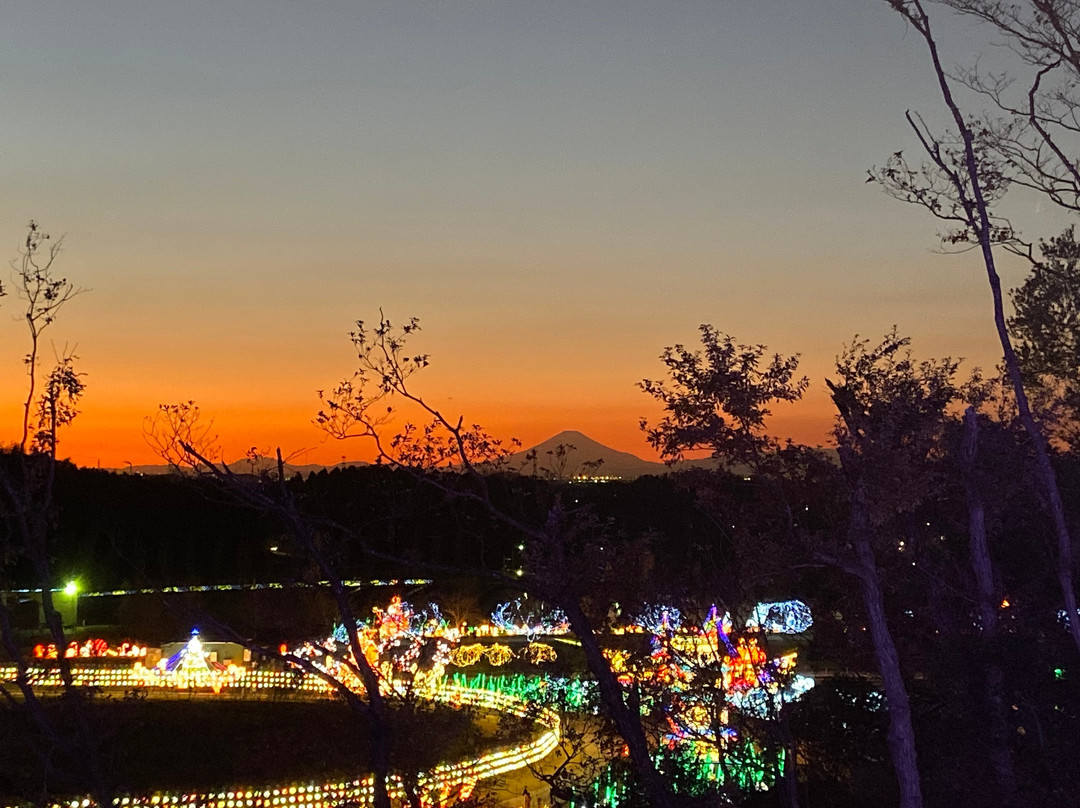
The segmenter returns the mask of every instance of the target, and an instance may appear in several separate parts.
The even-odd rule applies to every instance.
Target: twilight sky
[[[696,326],[707,321],[739,339],[802,355],[813,384],[805,402],[777,417],[776,430],[811,443],[824,442],[831,420],[823,379],[841,345],[856,333],[876,337],[896,322],[922,356],[963,356],[986,366],[997,361],[988,290],[976,256],[938,256],[933,221],[864,183],[866,170],[900,148],[916,152],[902,115],[911,106],[937,118],[940,107],[919,42],[879,0],[713,0],[697,2],[543,2],[460,0],[318,3],[106,3],[7,5],[0,42],[0,256],[13,260],[31,217],[67,242],[58,269],[92,291],[74,300],[46,336],[47,347],[76,344],[88,387],[82,414],[61,440],[61,453],[82,464],[114,467],[155,461],[142,436],[142,422],[160,403],[194,399],[212,415],[229,458],[250,446],[307,449],[306,463],[366,457],[366,446],[325,442],[311,424],[316,393],[349,373],[352,356],[347,334],[355,319],[421,317],[424,329],[416,344],[434,360],[417,384],[435,402],[529,446],[563,429],[578,429],[615,448],[652,458],[636,421],[657,411],[634,383],[663,374],[657,355],[666,344],[696,342]],[[0,299],[0,440],[17,438],[25,337],[17,299]],[[955,60],[968,60],[977,31],[937,13]],[[1057,232],[1046,212],[1021,202],[1015,217],[1032,236]],[[1023,269],[1011,266],[1005,283],[1017,285]]]

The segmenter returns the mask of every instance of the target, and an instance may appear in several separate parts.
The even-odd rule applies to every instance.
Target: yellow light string
[[[188,808],[333,808],[348,800],[365,806],[373,802],[373,779],[368,778],[328,783],[233,789],[221,792],[162,792],[117,797],[112,803],[119,808],[168,808],[173,805]],[[474,759],[442,764],[420,774],[416,781],[427,805],[438,806],[470,795],[479,780],[498,776],[540,761],[557,748],[561,737],[560,719],[554,711],[545,708],[531,717],[545,731],[528,743],[500,748]],[[186,677],[141,667],[124,669],[73,669],[76,684],[81,686],[166,688],[195,686]],[[246,671],[236,667],[231,674],[220,672],[218,681],[210,686],[216,692],[233,689],[285,687],[329,696],[333,691],[325,681],[312,677],[299,678],[288,671]],[[469,705],[524,717],[530,716],[528,705],[521,699],[507,694],[466,688],[443,683],[425,687],[420,696],[455,706]],[[36,687],[60,686],[58,671],[33,668],[27,671]],[[95,805],[88,797],[50,804],[46,808],[90,808]],[[403,798],[405,793],[400,776],[394,775],[388,784],[388,790],[393,798]],[[0,679],[10,681],[17,673],[16,666],[0,666]]]

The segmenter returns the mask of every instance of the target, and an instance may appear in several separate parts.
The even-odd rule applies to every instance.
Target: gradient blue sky
[[[638,416],[656,413],[634,382],[662,372],[656,357],[665,344],[694,341],[699,322],[784,352],[801,352],[813,385],[805,403],[781,414],[776,427],[810,443],[824,441],[830,421],[823,379],[836,352],[856,333],[877,337],[896,322],[922,355],[966,356],[984,365],[997,361],[988,292],[976,257],[935,255],[935,223],[864,183],[865,171],[897,148],[916,150],[902,115],[911,106],[936,117],[939,105],[920,43],[882,2],[864,0],[559,3],[397,0],[391,3],[27,3],[6,6],[0,37],[0,242],[13,259],[31,216],[67,241],[61,269],[93,292],[76,299],[48,335],[58,345],[77,343],[88,387],[83,413],[60,450],[87,465],[151,461],[140,426],[159,403],[193,399],[215,417],[228,455],[250,446],[308,448],[312,462],[364,456],[363,447],[324,443],[309,423],[317,389],[328,387],[351,368],[347,332],[356,318],[419,316],[434,364],[421,386],[437,403],[531,444],[571,427],[618,448],[651,457],[637,427]],[[16,435],[24,342],[17,300],[0,300],[0,416],[5,440]],[[969,59],[982,34],[939,15],[955,60]],[[1036,236],[1054,232],[1060,223],[1021,199],[1015,213]],[[1015,286],[1023,268],[1011,266],[1006,281]]]

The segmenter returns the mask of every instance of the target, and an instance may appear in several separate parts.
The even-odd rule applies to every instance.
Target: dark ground
[[[206,791],[220,786],[245,787],[359,777],[367,771],[368,737],[366,725],[343,703],[328,701],[239,701],[221,698],[119,699],[98,696],[89,703],[89,715],[100,744],[100,760],[112,788],[118,791],[179,790]],[[394,712],[395,735],[392,769],[414,771],[432,767],[439,762],[462,759],[497,743],[480,729],[473,713],[446,708],[424,709],[411,713],[399,709]],[[0,801],[31,799],[47,779],[54,794],[62,781],[76,793],[80,791],[71,778],[77,766],[41,741],[22,709],[0,709]],[[62,727],[73,720],[70,710],[56,699],[47,704],[51,719]],[[39,759],[44,752],[55,770],[46,776]]]

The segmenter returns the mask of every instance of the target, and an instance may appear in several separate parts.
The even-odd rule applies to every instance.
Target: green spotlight
[[[64,594],[70,597],[76,595],[78,591],[78,587],[76,581],[69,581],[66,585],[63,590]]]

